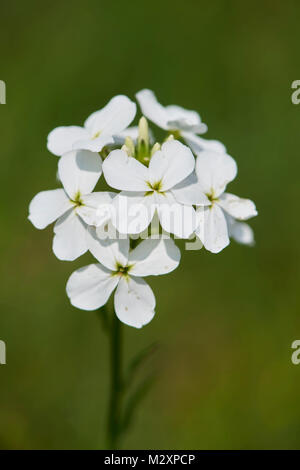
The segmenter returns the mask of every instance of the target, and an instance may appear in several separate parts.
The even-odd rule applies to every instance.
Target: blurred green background
[[[124,326],[126,360],[155,340],[161,345],[152,362],[144,367],[143,374],[155,366],[159,371],[158,380],[138,411],[134,425],[124,441],[124,448],[216,449],[299,448],[300,424],[300,367],[291,363],[291,342],[300,338],[299,287],[299,183],[300,161],[298,146],[300,107],[291,103],[291,82],[300,78],[299,27],[300,4],[296,1],[156,1],[105,2],[93,0],[65,2],[47,1],[1,2],[1,79],[7,83],[7,104],[0,107],[1,165],[1,289],[0,338],[7,343],[7,365],[0,366],[0,447],[4,449],[103,448],[108,392],[108,342],[96,313],[79,311],[70,305],[65,293],[65,282],[73,270],[90,262],[89,254],[72,263],[58,261],[51,251],[52,227],[39,232],[27,220],[29,202],[38,191],[57,187],[56,176],[57,158],[46,150],[46,136],[57,125],[80,125],[91,112],[102,107],[114,94],[123,93],[133,98],[135,93],[145,87],[153,89],[161,102],[198,110],[209,127],[207,137],[222,140],[239,164],[239,177],[230,186],[230,192],[256,200],[259,216],[250,223],[255,230],[256,246],[250,249],[233,243],[217,256],[203,250],[185,252],[179,269],[167,276],[148,279],[157,297],[157,315],[151,323],[140,331]]]

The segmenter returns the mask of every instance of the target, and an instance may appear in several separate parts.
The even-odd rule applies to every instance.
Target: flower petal
[[[64,126],[56,128],[49,133],[47,140],[47,147],[50,152],[57,156],[61,156],[65,153],[72,151],[74,144],[78,141],[88,139],[89,137],[87,130],[82,127],[76,126]]]
[[[62,189],[54,189],[56,190],[43,191],[37,194],[32,200],[29,207],[29,214],[28,218],[36,228],[43,229],[47,226],[52,223],[72,207],[72,205],[64,190]]]
[[[123,131],[113,136],[114,138],[114,144],[122,146],[125,142],[126,137],[129,137],[136,143],[139,136],[139,130],[138,126],[131,126],[133,127],[129,127]],[[153,144],[154,142],[154,137],[153,133],[150,128],[148,130],[150,143]]]
[[[153,239],[149,238],[141,242],[129,255],[129,264],[133,263],[134,265],[130,271],[130,275],[137,276],[159,275],[166,274],[176,269],[179,264],[181,255],[179,248],[177,247],[172,239],[163,239],[165,238]]]
[[[95,192],[81,197],[83,204],[76,208],[76,211],[84,221],[88,225],[100,226],[106,223],[111,219],[112,213],[112,201],[116,194],[112,192]]]
[[[136,113],[136,104],[127,97],[123,95],[117,95],[109,101],[107,105],[102,109],[91,114],[84,124],[87,129],[94,135],[99,132],[111,135],[117,134],[127,128],[134,118]]]
[[[170,105],[165,108],[167,112],[168,116],[168,128],[177,130],[186,131],[190,131],[196,133],[204,133],[208,130],[206,124],[202,123],[200,116],[196,111],[188,110],[179,106],[175,105]]]
[[[154,310],[156,302],[154,295],[150,287],[143,279],[139,278],[134,279],[130,277],[126,278],[122,277],[120,280],[115,294],[114,303],[116,314],[120,321],[128,325],[136,328],[140,328],[150,322],[154,316],[155,312]]]
[[[195,164],[194,156],[189,148],[178,141],[174,140],[172,141],[164,142],[160,151],[155,152],[150,161],[149,168],[150,179],[151,185],[161,181],[162,185],[161,191],[165,191],[171,188],[186,178],[194,170]]]
[[[226,148],[223,143],[217,140],[211,140],[202,138],[198,136],[191,132],[182,132],[181,134],[186,143],[189,145],[193,152],[197,155],[204,150],[211,151],[218,153],[226,153]]]
[[[249,224],[242,222],[237,222],[237,220],[233,226],[232,226],[230,230],[229,235],[231,237],[237,242],[245,245],[252,246],[255,244],[254,233],[252,228]]]
[[[113,150],[105,160],[103,164],[103,168],[104,176],[108,184],[112,187],[119,190],[134,191],[148,191],[149,187],[146,182],[149,178],[148,168],[134,158],[128,156],[126,152],[122,150]]]
[[[179,204],[175,199],[171,192],[166,192],[164,195],[156,196],[158,204],[157,210],[160,222],[163,229],[167,232],[172,233],[178,237],[184,239],[189,238],[194,231],[196,227],[196,214],[194,208],[191,206]]]
[[[204,151],[199,153],[196,160],[196,172],[202,191],[206,194],[211,194],[215,197],[217,197],[224,192],[227,184],[234,179],[237,173],[237,166],[235,160],[230,156],[226,154],[222,154],[209,151]]]
[[[133,126],[127,128],[121,132],[113,136],[114,138],[114,142],[117,146],[118,145],[122,146],[125,142],[126,137],[130,137],[135,143],[137,141],[139,134],[139,130],[138,126]]]
[[[257,215],[257,211],[254,202],[249,199],[241,198],[235,195],[229,193],[225,193],[220,196],[219,205],[230,215],[235,218],[241,220],[246,220]]]
[[[237,221],[232,217],[228,215],[227,214],[226,218],[228,226],[229,237],[233,238],[236,242],[240,243],[245,245],[252,246],[255,244],[254,235],[253,229],[246,223]]]
[[[86,150],[76,150],[63,155],[59,160],[58,167],[59,178],[63,185],[65,190],[71,199],[74,200],[78,194],[83,195],[89,194],[94,188],[102,172],[102,162],[99,155]]]
[[[98,264],[91,264],[81,268],[72,273],[68,280],[66,287],[67,294],[70,299],[72,305],[83,310],[95,310],[106,304],[111,294],[117,285],[119,280],[117,276],[112,276],[110,271]]]
[[[141,108],[143,115],[153,122],[158,126],[166,130],[168,129],[168,114],[166,110],[157,100],[155,94],[151,90],[147,89],[143,89],[136,94],[136,98]]]
[[[188,205],[196,205],[200,206],[205,205],[210,205],[210,202],[206,195],[202,192],[201,187],[194,172],[186,178],[181,182],[172,188],[171,191],[175,198],[177,202]]]
[[[156,206],[154,195],[147,195],[143,192],[131,192],[123,191],[115,197],[112,204],[114,209],[112,216],[112,223],[121,234],[135,234],[140,233],[148,227],[153,217]]]
[[[224,214],[222,210],[217,204],[213,204],[212,206],[208,207],[200,207],[197,211],[198,224],[197,228],[195,232],[202,242],[205,248],[213,253],[217,253],[226,247],[229,243],[227,224]]]
[[[104,133],[99,136],[100,137],[94,138],[90,138],[82,140],[79,140],[73,144],[73,149],[82,150],[88,150],[92,152],[100,152],[103,148],[104,146],[115,143],[113,137],[109,134]]]
[[[101,239],[97,236],[97,232],[95,228],[90,226],[87,230],[87,245],[89,250],[96,259],[108,269],[112,271],[116,271],[118,263],[119,265],[126,266],[128,262],[129,248],[129,238],[109,239],[110,238]]]
[[[63,260],[72,261],[82,255],[87,251],[86,232],[86,226],[82,220],[77,216],[75,210],[72,209],[58,219],[54,227],[53,251],[57,258]]]

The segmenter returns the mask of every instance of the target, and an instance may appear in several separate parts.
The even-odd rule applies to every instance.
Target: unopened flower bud
[[[161,148],[161,146],[157,141],[153,146],[151,150],[151,156],[156,152],[160,150]]]
[[[134,157],[135,153],[135,146],[133,141],[131,137],[127,136],[125,139],[125,144],[124,144],[127,148],[128,150],[127,154],[133,157]]]
[[[145,117],[143,116],[142,116],[139,122],[139,123],[138,150],[139,158],[142,159],[148,156],[149,150],[149,134],[148,123]]]

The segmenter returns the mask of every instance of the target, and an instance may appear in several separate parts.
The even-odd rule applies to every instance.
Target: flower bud
[[[145,117],[143,115],[140,120],[138,125],[139,129],[138,144],[138,151],[139,159],[143,159],[148,156],[149,152],[149,134],[148,123]]]
[[[151,150],[151,156],[156,152],[160,150],[161,148],[161,146],[157,141],[153,146]]]
[[[127,150],[128,155],[134,157],[135,153],[135,146],[133,141],[131,137],[127,136],[125,139],[125,144],[123,144],[127,147],[128,151]]]

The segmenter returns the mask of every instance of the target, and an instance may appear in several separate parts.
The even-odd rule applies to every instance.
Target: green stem
[[[122,375],[122,336],[121,323],[113,311],[113,316],[111,320],[110,335],[110,362],[111,368],[110,391],[110,398],[108,416],[108,426],[107,431],[108,445],[109,449],[116,449],[117,447],[120,434],[121,408],[122,388],[123,384]]]

